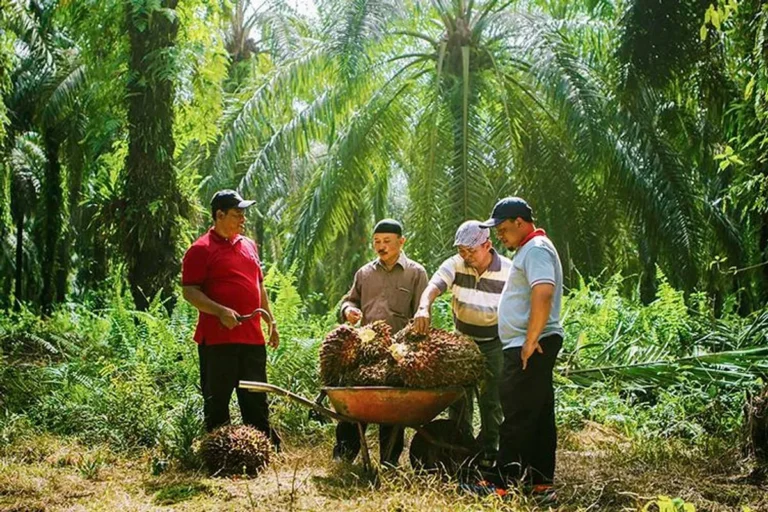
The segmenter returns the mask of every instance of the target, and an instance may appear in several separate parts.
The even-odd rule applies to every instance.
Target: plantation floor
[[[119,457],[104,448],[85,448],[70,441],[42,436],[4,448],[0,464],[0,511],[97,510],[143,511],[148,510],[238,510],[269,511],[307,510],[340,511],[483,510],[540,510],[523,495],[504,501],[495,496],[478,498],[458,493],[456,483],[441,481],[433,476],[418,476],[408,469],[384,472],[376,479],[363,473],[360,466],[329,462],[330,443],[309,447],[288,443],[282,455],[261,475],[254,479],[208,478],[200,474],[170,470],[159,476],[151,475],[150,453]],[[768,487],[742,483],[734,461],[726,453],[708,458],[664,443],[632,445],[613,432],[598,425],[590,425],[579,433],[562,435],[558,464],[558,492],[561,510],[638,510],[661,495],[683,498],[696,506],[696,510],[737,510],[768,511]]]

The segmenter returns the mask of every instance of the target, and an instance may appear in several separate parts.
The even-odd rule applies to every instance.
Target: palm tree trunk
[[[753,472],[753,477],[762,480],[768,473],[768,386],[761,393],[755,396],[748,397],[747,403],[744,409],[745,415],[745,425],[747,437],[746,451],[756,464],[756,467]]]
[[[21,305],[23,289],[23,240],[24,218],[23,214],[18,216],[16,223],[16,243],[15,266],[15,291],[14,295],[15,299],[14,304],[14,310],[18,311]]]
[[[62,238],[57,254],[56,292],[56,301],[60,303],[64,301],[69,290],[69,279],[72,268],[72,253],[76,245],[75,241],[83,235],[81,209],[80,205],[85,159],[83,152],[76,138],[71,136],[66,158],[67,164],[68,198],[66,205],[67,209],[61,213],[68,219],[68,223],[63,231]]]
[[[174,89],[172,79],[170,56],[178,31],[178,20],[144,2],[127,2],[127,28],[130,44],[130,79],[128,86],[129,149],[126,161],[124,191],[126,203],[123,226],[123,251],[127,264],[129,284],[137,309],[146,309],[153,298],[159,293],[162,299],[170,299],[179,269],[176,247],[179,239],[178,224],[180,197],[173,162],[175,146],[172,130]],[[175,8],[178,0],[162,0],[160,7],[166,10]],[[173,305],[169,300],[168,307]]]
[[[57,247],[55,267],[56,269],[54,278],[55,294],[55,303],[61,303],[65,301],[68,290],[68,284],[71,267],[72,225],[70,225],[62,234],[62,238]]]
[[[44,141],[46,156],[45,178],[43,192],[44,209],[43,244],[43,252],[41,266],[41,273],[43,281],[41,300],[41,306],[44,314],[50,314],[56,298],[56,292],[57,250],[62,229],[62,210],[63,192],[61,180],[61,164],[59,160],[60,142],[49,132],[44,135]]]
[[[761,219],[761,224],[759,246],[760,254],[762,257],[761,261],[765,262],[768,261],[768,212],[762,214]],[[768,300],[768,289],[764,286],[760,286],[758,290],[761,290],[761,297],[759,297],[759,302],[765,304]],[[763,275],[762,282],[764,283],[768,283],[768,264],[764,264],[761,268],[761,274]]]

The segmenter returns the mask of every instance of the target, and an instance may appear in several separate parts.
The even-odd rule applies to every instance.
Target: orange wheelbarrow
[[[451,420],[432,420],[450,405],[463,396],[465,390],[461,387],[453,387],[430,389],[419,389],[388,387],[322,387],[333,407],[333,411],[317,403],[279,387],[264,382],[240,381],[238,387],[254,392],[266,392],[281,395],[333,419],[357,424],[360,435],[363,463],[366,468],[371,468],[370,454],[361,424],[373,423],[415,428],[416,433],[412,440],[409,455],[412,466],[421,469],[438,469],[442,467],[453,467],[476,454],[474,440],[470,434],[461,432]],[[394,441],[393,435],[385,453],[391,452]]]

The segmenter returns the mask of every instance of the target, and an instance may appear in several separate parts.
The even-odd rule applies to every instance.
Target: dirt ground
[[[330,461],[330,441],[312,447],[287,442],[284,450],[262,474],[255,478],[210,478],[203,473],[186,472],[171,468],[159,475],[152,475],[152,454],[148,452],[118,456],[104,448],[85,448],[70,441],[42,436],[8,448],[0,461],[0,511],[106,510],[137,511],[164,510],[343,511],[381,511],[544,510],[522,493],[513,493],[504,500],[496,496],[477,497],[460,492],[455,481],[434,475],[416,474],[405,463],[402,469],[382,471],[376,476],[364,472],[360,466]],[[736,458],[726,453],[709,460],[682,452],[676,453],[660,442],[649,446],[633,446],[613,432],[596,424],[590,424],[581,432],[561,435],[557,475],[558,510],[639,510],[663,496],[682,499],[694,505],[697,511],[768,511],[768,485],[747,483]]]

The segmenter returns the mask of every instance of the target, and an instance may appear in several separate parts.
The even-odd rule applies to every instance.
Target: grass
[[[541,510],[524,495],[515,493],[507,502],[493,496],[481,498],[460,493],[454,480],[414,473],[408,466],[374,475],[365,472],[359,465],[330,462],[330,437],[310,446],[296,439],[287,441],[284,452],[257,478],[211,478],[200,472],[184,471],[173,467],[158,476],[151,473],[152,450],[117,455],[104,446],[86,447],[66,439],[47,435],[22,439],[3,449],[0,459],[0,511],[56,510],[249,510],[271,512],[295,510],[385,511]],[[625,439],[619,432],[595,423],[589,423],[580,432],[562,432],[558,461],[558,492],[561,510],[638,510],[662,496],[680,497],[702,511],[731,511],[747,506],[753,511],[768,510],[768,489],[740,481],[736,453],[718,445],[711,453],[663,441],[648,444]],[[97,471],[82,470],[91,466],[95,460],[100,464]]]

